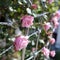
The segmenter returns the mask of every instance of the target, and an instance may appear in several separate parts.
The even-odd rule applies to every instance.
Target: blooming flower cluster
[[[5,4],[9,1],[7,0],[3,2],[2,0],[1,0],[1,4],[0,5],[1,5],[0,12],[0,21],[1,19],[0,24],[1,24],[0,29],[0,40],[3,39],[6,44],[6,40],[7,42],[6,37],[9,41],[8,44],[10,44],[10,40],[14,41],[13,42],[13,46],[15,51],[18,51],[23,50],[22,53],[21,59],[19,58],[20,59],[14,59],[17,60],[27,60],[25,59],[27,58],[29,54],[29,53],[28,52],[32,52],[34,54],[30,54],[31,55],[37,55],[41,50],[38,49],[42,47],[43,44],[45,46],[42,48],[42,52],[44,55],[45,56],[48,58],[49,56],[54,57],[56,53],[55,52],[53,49],[52,52],[50,48],[52,47],[49,47],[49,44],[53,45],[55,42],[55,40],[52,35],[53,35],[53,31],[55,31],[55,29],[59,26],[60,14],[60,10],[56,11],[59,7],[58,8],[59,4],[60,1],[50,0],[11,0],[10,3],[9,3],[6,5],[2,4],[5,2]],[[26,50],[28,51],[26,51],[28,55],[26,55],[26,58],[25,57],[25,52],[26,46],[28,49]],[[14,57],[11,53],[12,59],[10,59],[8,60],[12,60],[15,58],[17,58],[17,56]],[[7,45],[3,43],[2,45],[4,50],[6,46]],[[1,55],[3,56],[4,53],[6,53],[6,50],[4,51],[0,54]],[[31,39],[31,41],[30,45],[27,47],[27,45],[28,45],[30,41],[28,40]],[[24,36],[26,35],[29,35],[29,38],[26,36]],[[10,53],[9,55],[7,54],[9,58],[10,58]],[[10,46],[7,50],[11,49],[12,47],[10,49]],[[38,53],[36,54],[35,53],[36,51]],[[1,59],[4,60],[4,59],[6,60],[5,58]],[[54,13],[52,12],[57,11]],[[39,60],[41,60],[40,57]],[[52,14],[52,19],[51,17]],[[34,21],[34,26],[33,24]],[[15,36],[14,34],[15,31]],[[19,55],[18,52],[17,54]],[[56,3],[57,1],[57,5]],[[40,42],[40,46],[39,44]],[[14,55],[16,55],[15,53]],[[3,7],[5,8],[2,8]],[[5,21],[2,21],[3,20]],[[4,31],[5,30],[7,31]],[[26,34],[24,35],[23,34],[24,34]]]
[[[43,46],[42,51],[43,55],[47,57],[48,59],[49,56],[54,57],[56,53],[55,52],[54,50],[50,51],[50,50],[44,47]],[[48,33],[47,34],[49,33],[47,32],[51,27],[51,26],[50,22],[45,22],[43,28],[44,26],[44,30]],[[48,35],[50,44],[54,44],[55,43],[55,39],[53,38],[51,34]],[[56,19],[52,20],[55,21]],[[57,22],[55,22],[55,23],[56,23]]]
[[[42,48],[42,52],[44,55],[45,56],[48,58],[50,54],[51,57],[54,57],[56,53],[55,53],[54,49],[53,51],[51,51],[48,49],[44,47]]]
[[[17,51],[27,47],[27,46],[29,42],[27,37],[25,36],[19,36],[15,38],[14,45],[15,50]],[[21,19],[22,23],[22,27],[24,27],[28,28],[33,25],[34,17],[30,15],[24,15],[24,17],[23,15]],[[52,16],[51,22],[53,22],[55,28],[59,25],[58,20],[60,17],[60,12],[59,14],[60,11],[57,11],[53,17]],[[55,53],[54,49],[53,51],[51,51],[48,49],[44,47],[42,49],[42,54],[43,52],[44,56],[49,57],[49,55],[53,57],[54,57],[56,53]],[[44,22],[44,23],[43,27],[46,32],[51,28],[51,26],[50,22]],[[55,39],[53,38],[49,38],[49,40],[50,44],[54,44],[55,43]],[[33,4],[32,5],[31,7],[34,9],[37,9],[37,5]],[[55,0],[48,0],[50,4]],[[34,48],[31,50],[34,51],[36,49]]]
[[[58,12],[57,10],[51,20],[53,22],[54,26],[54,28],[57,28],[59,24],[60,14],[60,10],[58,10]]]
[[[27,46],[29,42],[27,37],[25,36],[17,36],[15,39],[14,43],[14,47],[16,51],[20,50],[27,47]],[[35,17],[28,15],[26,15],[21,18],[22,22],[22,27],[24,27],[28,28],[33,24],[34,18]]]

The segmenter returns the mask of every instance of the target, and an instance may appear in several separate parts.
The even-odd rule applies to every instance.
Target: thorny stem
[[[22,60],[25,60],[25,53],[26,49],[25,47],[22,51]],[[28,36],[29,32],[29,27],[26,31],[26,36]]]

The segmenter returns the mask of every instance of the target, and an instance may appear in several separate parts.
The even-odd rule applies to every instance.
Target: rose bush
[[[34,55],[33,51],[34,52],[37,52],[38,53],[40,49],[42,49],[41,52],[43,52],[37,55],[39,56],[35,58],[37,60],[38,57],[38,59],[39,60],[41,60],[41,58],[44,59],[44,56],[48,58],[49,56],[49,55],[53,57],[55,56],[55,51],[50,51],[51,49],[49,47],[49,43],[50,45],[55,43],[55,39],[53,37],[53,29],[55,29],[59,26],[60,12],[59,8],[60,4],[60,2],[59,4],[60,0],[54,1],[56,0],[9,0],[11,1],[5,0],[0,0],[0,54],[1,52],[0,60],[4,59],[5,56],[7,58],[4,60],[9,60],[7,59],[13,60],[15,59],[20,60],[24,60],[29,59],[27,58],[31,56],[29,55]],[[2,44],[5,43],[5,46],[2,47]],[[5,49],[6,50],[7,48],[8,52],[6,53]],[[13,48],[9,47],[12,45],[13,45]],[[29,38],[25,37],[28,35]],[[29,42],[30,40],[30,44]],[[25,51],[24,49],[25,47]]]

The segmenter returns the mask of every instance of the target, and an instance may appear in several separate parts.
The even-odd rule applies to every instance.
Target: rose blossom
[[[44,24],[44,28],[46,31],[50,29],[51,26],[49,22],[48,22]]]
[[[51,20],[53,22],[57,22],[58,21],[58,17],[57,16],[53,16]]]
[[[53,18],[52,16],[51,22],[53,22],[54,26],[54,28],[57,28],[59,24],[58,19],[57,15],[56,17],[55,15]]]
[[[27,37],[25,36],[19,36],[15,38],[14,47],[16,51],[20,50],[27,47],[27,46],[29,42]]]
[[[48,0],[48,3],[50,4],[55,1],[53,0]]]
[[[54,28],[57,28],[59,24],[59,22],[55,22],[54,24]]]
[[[32,24],[33,26],[34,17],[29,15],[26,15],[21,18],[22,22],[22,27],[27,27],[27,28],[31,26]]]
[[[42,49],[42,54],[43,52],[44,56],[48,57],[50,52],[49,49],[48,49],[44,47]]]
[[[30,6],[34,9],[37,9],[37,4],[32,4],[32,6]]]
[[[50,56],[54,57],[56,53],[55,53],[54,49],[53,51],[50,51]]]
[[[60,10],[58,10],[57,12],[56,10],[55,16],[59,18],[60,18]]]
[[[55,43],[55,39],[54,38],[50,38],[49,41],[52,45],[53,44]]]

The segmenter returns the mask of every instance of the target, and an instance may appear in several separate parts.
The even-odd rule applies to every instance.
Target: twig
[[[37,32],[38,35],[36,43],[36,50],[37,52],[38,48],[39,37],[40,33],[38,28],[38,34]],[[36,59],[36,55],[34,58],[34,60]]]
[[[38,33],[38,31],[35,32],[29,35],[29,38],[34,35]]]
[[[36,56],[40,53],[42,49],[38,50],[40,51],[35,52],[32,56],[25,60],[30,60]]]
[[[22,60],[26,59],[25,58],[25,53],[26,49],[25,47],[22,51]]]
[[[45,13],[37,14],[36,14],[35,18],[38,17],[44,16],[45,15],[49,13],[50,12],[43,12]]]
[[[13,47],[13,45],[11,46],[7,49],[1,53],[0,52],[0,56],[7,52],[8,51]]]
[[[0,25],[3,25],[12,26],[12,23],[2,22],[0,22]]]
[[[25,48],[23,49],[22,50],[22,60],[26,59],[25,58],[25,54],[26,48]],[[29,32],[29,27],[26,31],[26,36],[28,36]]]

